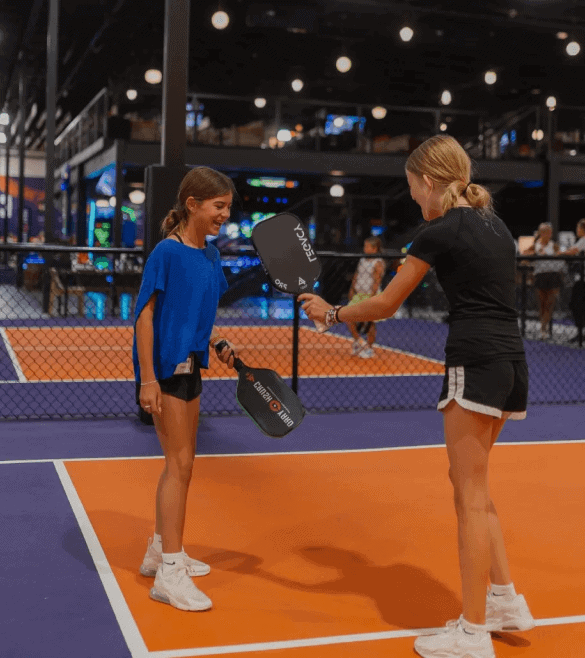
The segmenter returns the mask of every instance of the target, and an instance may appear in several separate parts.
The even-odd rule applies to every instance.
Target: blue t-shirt
[[[191,352],[195,352],[201,366],[207,368],[209,361],[209,342],[220,297],[224,294],[228,286],[221,267],[221,259],[216,247],[208,243],[204,249],[194,248],[172,239],[165,239],[157,244],[147,260],[135,309],[135,322],[154,292],[158,292],[154,311],[153,322],[154,337],[153,360],[156,379],[165,379],[172,376],[177,365],[186,360]],[[140,368],[138,359],[135,329],[133,347],[133,360],[136,381],[140,381]]]

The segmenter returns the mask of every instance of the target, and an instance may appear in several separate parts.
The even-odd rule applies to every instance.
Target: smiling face
[[[197,235],[208,235],[217,236],[223,224],[228,220],[230,216],[233,198],[233,194],[229,193],[224,195],[215,197],[199,202],[192,197],[188,198],[186,204],[189,214],[189,224],[193,226]]]

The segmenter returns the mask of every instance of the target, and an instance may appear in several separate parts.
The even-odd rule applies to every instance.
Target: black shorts
[[[468,366],[448,367],[445,375],[437,409],[441,410],[453,399],[463,408],[498,418],[509,418],[515,420],[520,420],[526,417],[528,390],[528,369],[525,361],[502,361]]]
[[[563,284],[563,275],[558,272],[544,272],[535,275],[534,280],[534,284],[535,288],[544,290],[548,290],[552,289],[561,288]]]
[[[192,374],[184,374],[174,375],[166,379],[159,380],[159,384],[162,392],[188,402],[197,398],[202,393],[202,382],[200,369],[196,364]],[[136,383],[136,401],[139,406],[140,383]]]

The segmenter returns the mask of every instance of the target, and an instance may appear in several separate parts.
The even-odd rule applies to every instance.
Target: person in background
[[[188,493],[194,461],[202,384],[200,368],[208,368],[209,352],[222,338],[214,323],[219,300],[228,287],[217,248],[206,240],[207,235],[216,236],[229,217],[235,190],[231,178],[208,167],[198,167],[191,170],[182,180],[176,204],[162,223],[163,240],[157,244],[147,260],[136,305],[133,353],[137,402],[144,411],[152,414],[156,431],[165,459],[156,494],[155,532],[148,545],[140,570],[141,575],[156,578],[150,592],[151,598],[183,610],[208,610],[212,604],[210,599],[194,585],[190,576],[204,576],[211,570],[208,565],[187,555],[182,545]],[[231,368],[238,352],[228,343],[218,357]]]
[[[552,319],[555,307],[563,281],[563,272],[565,265],[564,261],[554,257],[559,253],[559,245],[552,240],[553,231],[551,223],[540,223],[536,233],[534,244],[522,253],[528,255],[550,256],[550,259],[537,260],[533,262],[534,280],[534,286],[538,295],[540,328],[540,337],[543,341],[552,336]]]
[[[572,312],[574,321],[578,331],[576,335],[569,342],[575,342],[579,340],[579,336],[582,331],[585,324],[585,282],[583,278],[583,263],[577,263],[575,281],[573,287],[569,306]],[[561,253],[570,256],[580,255],[585,255],[585,217],[577,223],[576,229],[577,241],[572,247]]]
[[[348,297],[350,305],[367,299],[379,293],[381,289],[381,283],[385,269],[385,264],[383,258],[361,258],[359,262],[351,284]],[[372,358],[374,354],[373,346],[376,338],[376,326],[375,322],[356,323],[348,321],[347,325],[354,339],[351,350],[352,354],[364,358]],[[365,239],[363,249],[364,253],[369,255],[380,254],[382,249],[382,240],[378,237],[369,237]],[[366,334],[367,341],[359,334]]]

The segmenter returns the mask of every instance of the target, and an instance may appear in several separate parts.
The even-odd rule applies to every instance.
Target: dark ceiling
[[[294,73],[304,78],[303,98],[398,105],[437,106],[441,91],[447,87],[453,94],[452,109],[484,110],[492,116],[541,101],[552,92],[562,104],[585,106],[585,1],[570,2],[563,0],[456,1],[316,0],[312,2],[245,2],[241,0],[222,0],[221,7],[231,15],[228,28],[218,32],[209,21],[219,2],[192,2],[189,85],[192,92],[248,96],[295,95],[288,86]],[[164,0],[60,0],[58,103],[64,115],[74,116],[106,85],[126,112],[132,104],[125,100],[124,91],[131,86],[140,92],[134,104],[140,111],[160,108],[161,92],[144,83],[144,70],[153,65],[162,67]],[[19,66],[25,66],[27,85],[27,114],[35,103],[38,117],[44,110],[48,0],[3,0],[0,9],[0,108],[18,109]],[[582,43],[583,51],[575,58],[565,54],[566,42],[556,38],[560,30]],[[342,74],[335,69],[335,58],[344,50],[355,61],[350,73]],[[397,32],[407,23],[416,31],[410,43],[401,42]],[[488,88],[482,74],[489,68],[497,70],[499,82]],[[219,123],[239,123],[232,104],[229,117],[212,117]]]

